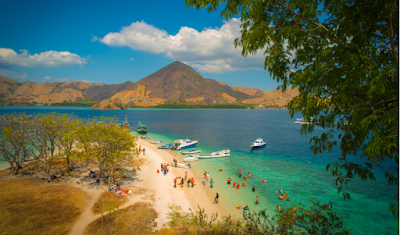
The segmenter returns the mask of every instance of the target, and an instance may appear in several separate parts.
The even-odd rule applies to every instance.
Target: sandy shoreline
[[[166,177],[170,176],[170,177],[164,186],[166,188],[172,189],[172,191],[183,191],[185,198],[189,201],[191,210],[198,210],[198,206],[205,209],[205,211],[210,217],[212,213],[218,213],[219,217],[228,215],[224,209],[217,204],[213,204],[215,195],[210,195],[205,187],[210,187],[208,185],[204,186],[202,183],[202,179],[195,175],[191,169],[188,169],[171,167],[169,172]],[[172,162],[175,157],[167,151],[160,149],[159,150],[157,145],[151,144],[146,140],[140,139],[136,142],[146,149],[146,156],[144,157],[154,159],[158,157],[153,155],[158,155],[161,159],[159,158],[154,171],[153,171],[157,178],[164,177],[161,173],[157,174],[155,170],[160,169],[161,162]],[[194,177],[195,181],[195,187],[187,187],[187,183],[184,187],[178,186],[175,189],[173,186],[173,178],[179,176],[183,177],[187,170],[188,177]],[[180,198],[177,198],[173,200],[175,204],[179,205]],[[148,153],[152,155],[148,156]]]

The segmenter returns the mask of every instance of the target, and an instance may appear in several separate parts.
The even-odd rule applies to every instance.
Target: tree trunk
[[[18,174],[18,173],[20,166],[17,162],[15,165],[17,165],[13,168],[12,168],[14,172],[13,174],[15,175]]]

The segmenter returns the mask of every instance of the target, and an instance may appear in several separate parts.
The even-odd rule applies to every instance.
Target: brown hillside
[[[14,90],[15,90],[24,83],[17,81],[13,80],[6,77],[0,77],[0,95],[7,95],[12,94]]]
[[[34,95],[46,95],[51,93],[53,89],[56,85],[55,83],[40,83],[42,84],[37,84],[33,89],[31,94]]]
[[[83,96],[82,92],[75,89],[67,88],[63,90],[59,94],[63,96],[68,100],[73,101],[75,101],[77,97],[83,97]]]
[[[251,96],[251,95],[255,95],[256,93],[260,91],[258,88],[243,87],[233,86],[232,89],[236,91],[239,91],[243,93],[247,94]]]
[[[199,104],[208,104],[222,103],[224,104],[236,102],[236,98],[230,99],[223,97],[224,93],[237,97],[232,89],[224,83],[218,83],[217,81],[210,79],[205,79],[192,68],[181,62],[175,61],[169,65],[146,77],[136,83],[145,87],[144,94],[149,100],[155,101],[160,99],[165,101],[165,103],[189,103],[196,102]],[[238,92],[237,95],[242,96],[247,96],[248,95]]]
[[[37,83],[30,81],[28,81],[26,82],[15,90],[13,93],[13,94],[18,95],[32,95],[34,92],[34,90],[37,85]]]

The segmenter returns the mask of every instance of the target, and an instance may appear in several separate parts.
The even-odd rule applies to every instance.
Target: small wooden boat
[[[198,157],[196,156],[191,156],[188,158],[184,158],[183,162],[184,161],[186,162],[191,161],[197,161],[198,159]]]
[[[176,167],[185,168],[190,168],[190,166],[188,164],[178,163],[177,162]],[[173,167],[175,167],[175,162],[172,161],[170,166]]]
[[[204,159],[202,158],[217,158],[230,156],[230,150],[224,150],[220,151],[214,152],[208,155],[197,155],[196,157]]]
[[[157,144],[162,143],[162,141],[150,141],[151,144]]]
[[[202,151],[195,149],[191,149],[193,150],[190,150],[186,152],[181,152],[181,154],[188,154],[199,153]]]

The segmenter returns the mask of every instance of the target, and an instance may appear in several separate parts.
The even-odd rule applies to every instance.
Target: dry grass
[[[186,225],[178,224],[170,228],[165,228],[161,230],[154,233],[156,235],[194,235],[207,234],[211,234],[209,233],[203,232],[201,231],[197,228],[190,226]]]
[[[0,197],[1,201],[0,212],[0,234],[68,234],[82,212],[87,198],[87,194],[79,189],[65,185],[37,184],[34,180],[28,179],[0,179]]]
[[[154,209],[149,206],[151,205],[144,203],[136,203],[136,204],[109,214],[106,216],[104,216],[103,223],[104,229],[102,229],[102,218],[97,219],[91,223],[85,228],[84,233],[86,235],[96,234],[100,235],[105,234],[151,234],[154,221],[157,215]]]
[[[98,214],[106,212],[111,209],[117,208],[119,207],[128,201],[128,196],[124,196],[120,195],[117,193],[111,193],[107,191],[101,194],[98,200],[94,205],[92,209],[92,211],[96,214]]]

